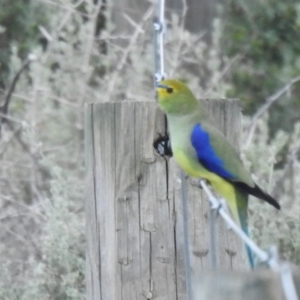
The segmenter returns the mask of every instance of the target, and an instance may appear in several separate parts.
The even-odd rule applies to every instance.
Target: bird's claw
[[[172,157],[173,155],[170,143],[170,140],[168,135],[163,135],[159,133],[157,138],[153,141],[153,146],[158,154],[162,156],[165,156]]]

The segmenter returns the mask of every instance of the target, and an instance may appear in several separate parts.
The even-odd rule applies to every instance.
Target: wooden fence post
[[[207,217],[209,206],[201,191],[188,180],[186,186],[188,217],[188,247],[184,244],[182,206],[178,175],[179,171],[172,159],[167,162],[155,153],[152,144],[159,132],[164,132],[164,119],[155,102],[134,102],[125,101],[121,102],[90,103],[86,105],[85,124],[86,170],[86,197],[87,271],[86,276],[88,300],[129,300],[156,299],[161,300],[186,299],[186,284],[185,275],[186,269],[184,257],[188,248],[192,268],[187,270],[192,276],[192,285],[201,271],[210,269],[209,258]],[[216,125],[225,130],[230,141],[239,146],[241,112],[237,100],[202,100],[212,115]],[[222,268],[242,269],[246,267],[243,257],[242,244],[236,236],[228,230],[221,220],[217,217],[217,263]]]

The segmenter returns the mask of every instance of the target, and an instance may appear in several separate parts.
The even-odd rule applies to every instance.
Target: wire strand
[[[156,15],[153,20],[154,36],[154,87],[156,87],[157,82],[165,78],[164,51],[164,43],[165,23],[164,19],[165,9],[165,0],[157,0],[156,5]],[[188,226],[188,219],[187,196],[185,174],[181,169],[180,173],[181,183],[181,192],[182,214],[183,221],[184,251],[185,274],[186,278],[186,287],[187,299],[192,300],[191,272],[190,253],[189,241]],[[166,135],[168,131],[166,124]]]
[[[261,262],[267,263],[272,270],[279,273],[284,293],[286,300],[298,300],[298,298],[294,282],[291,269],[288,263],[279,261],[276,246],[270,247],[269,251],[264,251],[253,241],[246,235],[230,216],[224,208],[224,206],[221,201],[214,196],[203,180],[200,180],[200,185],[208,197],[209,202],[211,203],[210,222],[210,247],[213,254],[216,253],[215,232],[214,220],[217,212],[230,227],[256,255]],[[164,20],[165,10],[165,0],[157,0],[156,5],[156,15],[153,20],[154,36],[154,86],[156,86],[157,82],[165,78],[164,51],[164,44],[165,24]],[[187,291],[187,298],[191,300],[191,289],[190,258],[188,238],[188,216],[187,201],[186,182],[183,170],[180,174],[182,187],[181,195],[183,214],[183,228],[184,232],[185,256]],[[216,254],[211,259],[211,266],[216,268]]]
[[[298,298],[292,274],[289,264],[286,262],[279,262],[277,251],[277,248],[274,246],[270,247],[268,252],[263,250],[245,234],[242,230],[229,215],[225,210],[223,205],[221,201],[214,196],[204,181],[200,179],[200,185],[203,189],[208,197],[208,199],[211,204],[211,209],[217,210],[219,214],[223,219],[238,236],[242,239],[244,243],[248,245],[251,249],[254,252],[261,262],[267,263],[272,270],[279,273],[281,280],[283,290],[286,300],[298,300]]]
[[[164,54],[164,44],[165,24],[164,20],[165,8],[165,0],[157,0],[156,7],[156,16],[155,16],[153,21],[154,35],[154,64],[155,68],[154,73],[154,83],[155,83],[165,78]]]

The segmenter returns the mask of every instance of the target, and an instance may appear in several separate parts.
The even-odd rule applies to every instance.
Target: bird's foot
[[[162,156],[172,157],[173,155],[170,142],[170,139],[168,135],[163,135],[159,133],[157,138],[153,141],[153,146],[158,154]]]

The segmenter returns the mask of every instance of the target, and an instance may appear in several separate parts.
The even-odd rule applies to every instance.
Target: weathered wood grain
[[[155,102],[124,102],[91,103],[86,105],[85,124],[86,171],[87,273],[87,282],[88,300],[98,300],[186,299],[186,272],[192,275],[192,285],[197,284],[197,279],[201,272],[209,270],[208,223],[207,218],[209,207],[200,190],[187,178],[186,191],[188,214],[188,248],[184,238],[183,214],[181,186],[178,168],[172,159],[166,160],[155,153],[152,144],[155,137],[164,131],[164,116],[158,109]],[[222,268],[242,269],[246,266],[243,261],[242,246],[238,239],[229,231],[218,217],[216,221],[218,248],[218,265]],[[215,122],[222,128],[229,130],[228,137],[237,146],[239,139],[240,113],[238,102],[231,100],[210,100],[206,105],[214,117]],[[185,259],[188,249],[191,266],[187,268]],[[231,251],[236,254],[232,257],[227,253]]]
[[[228,140],[238,151],[240,150],[241,132],[241,108],[238,99],[206,99],[202,101],[203,105],[209,113],[214,125],[221,130]],[[217,256],[217,263],[218,269],[245,269],[247,266],[246,258],[244,252],[242,251],[243,245],[241,241],[231,230],[227,230],[227,225],[219,218],[216,219],[217,243],[217,250],[219,253]]]

